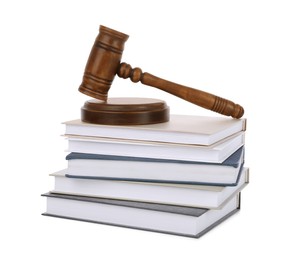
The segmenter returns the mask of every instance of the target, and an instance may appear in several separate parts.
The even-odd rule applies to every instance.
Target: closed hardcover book
[[[103,224],[112,225],[116,226],[164,233],[198,238],[206,233],[239,210],[240,206],[240,194],[238,194],[231,199],[219,210],[214,210],[199,208],[184,207],[158,204],[129,201],[114,200],[81,196],[48,193],[41,195],[47,197],[47,211],[42,215]]]
[[[65,122],[66,129],[65,134],[68,135],[84,136],[132,140],[178,143],[200,145],[211,145],[229,136],[233,135],[246,129],[246,119],[234,119],[223,117],[210,117],[202,116],[180,115],[171,115],[169,121],[164,123],[146,125],[126,126],[102,125],[86,123],[79,120],[74,120]]]
[[[187,161],[221,163],[237,150],[244,145],[244,132],[239,132],[220,141],[210,146],[167,143],[153,142],[137,141],[121,139],[98,138],[94,137],[84,137],[71,135],[67,135],[68,143],[68,152],[86,153],[95,154],[102,154],[122,156],[141,157],[139,158],[167,159]]]
[[[239,173],[244,161],[244,150],[242,146],[222,163],[193,162],[191,161],[171,160],[133,157],[125,156],[116,156],[104,154],[100,155],[95,154],[75,153],[70,153],[66,158],[68,165],[66,176],[71,177],[82,177],[95,179],[133,181],[142,182],[176,183],[187,184],[211,185],[224,186],[236,186],[239,179]]]
[[[124,200],[137,201],[175,205],[208,208],[220,208],[233,196],[242,190],[247,185],[249,175],[248,168],[243,168],[241,172],[237,186],[230,186],[226,187],[218,186],[192,185],[143,182],[114,181],[106,180],[99,180],[87,178],[74,178],[66,177],[66,169],[51,175],[55,177],[55,185],[53,193],[68,194]]]

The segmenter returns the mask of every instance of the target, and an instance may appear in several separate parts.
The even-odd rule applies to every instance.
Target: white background
[[[240,259],[271,258],[301,259],[301,129],[302,49],[302,1],[215,1],[129,1],[12,1],[1,1],[0,7],[1,139],[1,186],[0,190],[1,208],[1,244],[0,259],[149,259]],[[246,164],[251,170],[250,184],[242,193],[242,211],[198,240],[100,225],[43,217],[39,215],[45,210],[46,200],[39,195],[53,188],[53,180],[48,174],[66,167],[65,156],[66,141],[60,136],[65,131],[61,122],[79,117],[82,104],[89,98],[78,92],[87,59],[100,24],[131,35],[125,46],[123,60],[148,72],[166,79],[216,94],[242,104],[248,121],[246,144]],[[166,100],[174,114],[217,115],[156,89],[116,78],[110,91],[110,96],[130,96],[153,97]]]

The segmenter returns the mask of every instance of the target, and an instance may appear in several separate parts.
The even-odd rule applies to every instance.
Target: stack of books
[[[129,126],[122,126],[100,125],[85,123],[80,120],[69,121],[65,123],[66,128],[65,135],[68,141],[67,169],[51,174],[55,179],[55,186],[53,191],[42,195],[47,197],[47,210],[43,215],[159,232],[192,237],[199,237],[238,211],[240,207],[240,194],[243,188],[248,184],[249,170],[244,165],[244,138],[246,127],[246,119],[233,119],[221,117],[210,117],[179,115],[171,115],[169,122],[151,125]]]

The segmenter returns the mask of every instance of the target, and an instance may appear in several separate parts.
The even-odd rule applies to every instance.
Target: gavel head
[[[79,91],[87,95],[97,99],[103,100],[107,101],[107,94],[109,90],[113,80],[118,70],[124,48],[125,43],[129,37],[128,35],[122,33],[106,27],[104,26],[100,26],[98,35],[93,46],[87,62],[84,74],[82,83],[79,88]]]

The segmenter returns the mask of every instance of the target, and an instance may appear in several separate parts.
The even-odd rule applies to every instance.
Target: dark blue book
[[[239,179],[239,174],[244,162],[244,147],[241,147],[229,157],[221,163],[214,163],[190,161],[159,159],[138,157],[120,156],[77,153],[70,153],[66,158],[68,165],[66,176],[73,178],[86,178],[108,180],[115,180],[140,182],[192,184],[203,185],[228,186],[236,186]]]

